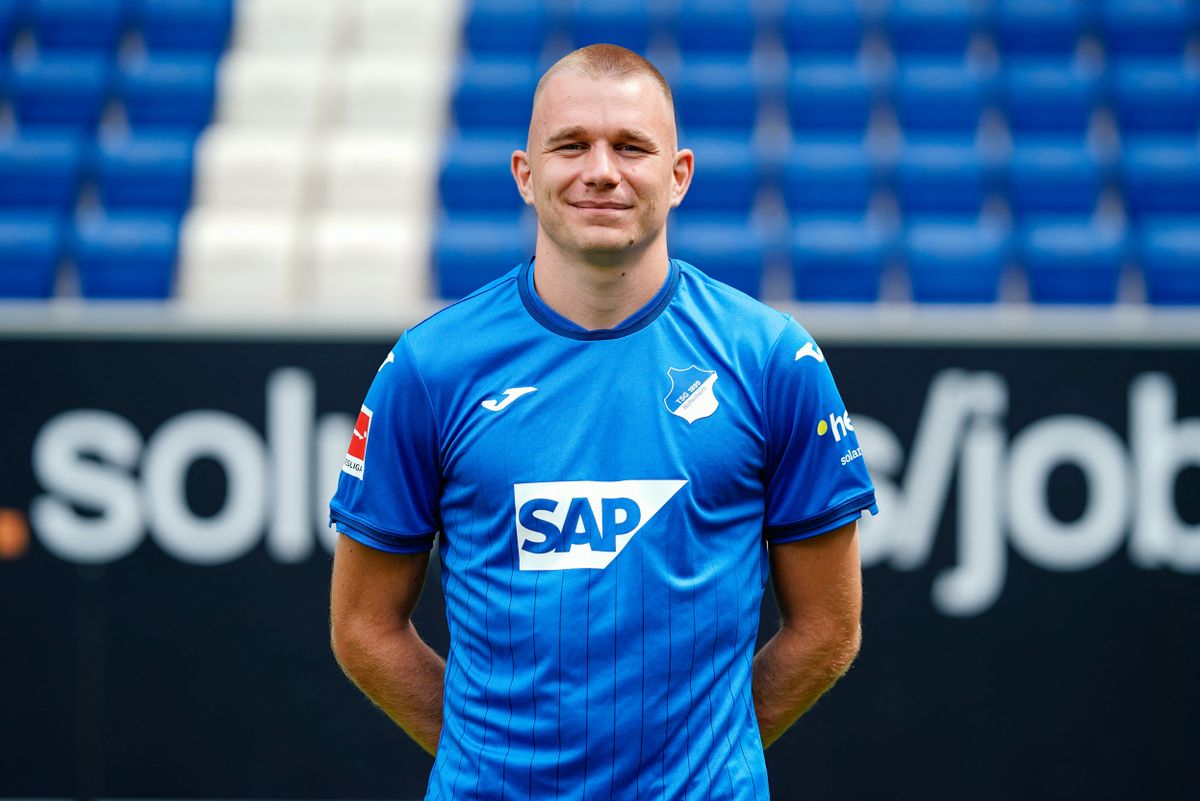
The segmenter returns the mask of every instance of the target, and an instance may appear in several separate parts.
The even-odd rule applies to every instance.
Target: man
[[[664,222],[690,186],[694,154],[677,148],[671,93],[658,71],[630,50],[598,44],[567,55],[547,72],[536,90],[527,148],[511,157],[515,185],[539,216],[535,258],[406,332],[381,367],[363,407],[330,514],[340,531],[332,587],[332,646],[346,674],[436,759],[426,799],[768,798],[763,751],[847,669],[858,648],[861,591],[855,520],[875,502],[855,436],[820,350],[796,322],[668,257]],[[437,533],[451,645],[447,664],[423,642],[410,621]],[[783,625],[751,662],[767,569],[773,574]]]

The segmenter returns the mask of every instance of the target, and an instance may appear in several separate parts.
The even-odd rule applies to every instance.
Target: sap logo
[[[684,480],[623,480],[610,482],[594,481],[539,482],[514,484],[515,524],[520,570],[605,569],[632,539],[688,481]]]
[[[848,412],[844,412],[839,416],[834,413],[830,413],[828,421],[822,420],[818,423],[817,430],[818,436],[823,436],[832,431],[835,442],[840,442],[842,438],[846,436],[848,432],[854,432],[854,427]]]

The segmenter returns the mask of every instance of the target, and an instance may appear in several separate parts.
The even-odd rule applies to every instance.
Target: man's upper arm
[[[862,606],[861,570],[857,537],[857,522],[852,522],[823,534],[789,542],[769,544],[769,555],[775,593],[784,628],[810,630],[827,627],[834,636],[841,631],[856,638]]]
[[[407,624],[419,598],[425,577],[429,558],[429,552],[406,554],[391,553],[366,546],[344,534],[337,538],[331,586],[331,622],[336,646],[339,628],[363,626],[373,629],[386,629]]]

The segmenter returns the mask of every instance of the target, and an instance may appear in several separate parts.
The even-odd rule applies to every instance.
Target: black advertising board
[[[324,512],[361,398],[390,342],[384,340],[78,339],[24,337],[0,341],[0,710],[0,798],[420,798],[431,762],[348,684],[329,654],[327,625],[330,534]],[[879,487],[881,515],[862,526],[866,602],[863,651],[847,678],[767,754],[774,798],[1191,798],[1200,686],[1200,346],[975,346],[841,345],[825,347]],[[439,651],[448,647],[435,572],[418,613],[419,628]],[[767,602],[762,634],[774,625]]]

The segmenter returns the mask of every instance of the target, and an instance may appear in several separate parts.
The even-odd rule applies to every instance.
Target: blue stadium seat
[[[790,74],[788,93],[788,114],[794,136],[806,136],[815,131],[865,132],[868,124],[876,97],[877,83],[859,62],[843,60],[806,60],[796,63]]]
[[[858,52],[866,29],[865,20],[853,3],[832,3],[827,0],[792,0],[787,3],[782,23],[784,43],[791,54],[804,56],[841,54],[852,55]]]
[[[110,52],[114,50],[128,20],[128,0],[33,0],[29,7],[30,17],[40,52],[63,50]]]
[[[63,228],[60,216],[52,213],[12,212],[0,211],[0,298],[13,299],[31,299],[48,298],[53,294],[59,259],[62,250]]]
[[[913,300],[920,303],[993,303],[998,300],[1001,278],[1008,256],[1008,235],[1000,226],[976,221],[946,219],[915,224],[908,228],[904,238],[905,256]]]
[[[1139,232],[1139,249],[1148,302],[1158,305],[1200,305],[1200,227],[1194,217],[1149,220],[1143,223]]]
[[[749,60],[735,57],[695,57],[687,60],[671,81],[677,117],[683,131],[722,129],[748,135],[757,121],[759,105],[755,73]]]
[[[188,205],[191,195],[194,138],[186,134],[153,133],[113,137],[101,137],[97,144],[93,169],[102,203],[108,210],[121,209],[157,210],[168,214],[181,215]]]
[[[1186,41],[1195,21],[1194,10],[1189,10],[1187,0],[1103,0],[1099,14],[1100,31],[1109,53],[1118,55],[1141,54],[1182,55]]]
[[[456,215],[448,217],[438,225],[434,249],[434,260],[437,277],[438,296],[447,299],[460,298],[507,272],[534,255],[534,230],[526,217],[509,213],[490,215]]]
[[[960,0],[892,0],[885,20],[892,49],[898,58],[919,54],[965,54],[979,21],[974,5]]]
[[[697,266],[708,275],[754,297],[760,297],[764,263],[768,251],[765,233],[747,217],[685,213],[672,215],[668,228],[669,251],[672,257],[679,258]]]
[[[971,133],[978,128],[982,114],[990,99],[989,87],[983,78],[960,60],[926,60],[906,62],[898,72],[898,78],[894,86],[893,101],[901,128],[905,131],[939,131]]]
[[[1200,121],[1200,76],[1183,68],[1178,59],[1122,59],[1109,69],[1112,79],[1112,105],[1121,132],[1125,135],[1165,134],[1196,135]]]
[[[473,0],[467,13],[464,31],[466,49],[473,55],[522,57],[528,60],[535,60],[541,52],[548,28],[548,20],[542,4],[525,0]]]
[[[526,59],[500,58],[471,58],[460,65],[453,105],[455,119],[459,128],[465,131],[495,130],[518,134],[523,139],[528,127],[534,89],[538,78],[534,63]]]
[[[739,0],[690,0],[686,5],[681,5],[673,22],[678,47],[685,56],[694,53],[734,53],[748,56],[753,49],[757,30],[756,18],[750,3]]]
[[[606,0],[600,3],[589,0],[575,0],[569,19],[569,27],[573,47],[580,47],[595,43],[613,43],[644,54],[648,46],[654,30],[654,20],[651,13],[651,0]]]
[[[23,3],[18,0],[0,0],[0,54],[7,55],[9,45],[16,30],[19,22]]]
[[[1098,102],[1099,92],[1098,76],[1087,69],[1063,60],[1034,58],[1011,62],[1003,72],[1003,104],[1010,129],[1015,137],[1034,132],[1070,133],[1082,137],[1086,132]]]
[[[98,123],[111,88],[110,62],[102,55],[54,54],[16,62],[9,78],[13,108],[19,127],[62,127],[93,129]]]
[[[991,15],[994,39],[1002,55],[1032,54],[1070,57],[1075,51],[1086,21],[1080,4],[1091,0],[994,0]]]
[[[27,132],[15,137],[0,137],[0,208],[17,209],[39,209],[64,213],[74,207],[82,170],[83,152],[81,141],[77,135],[59,132],[51,133],[33,133]]]
[[[1067,140],[1017,143],[1008,164],[1008,197],[1013,213],[1018,216],[1048,213],[1072,213],[1086,216],[1095,210],[1106,181],[1106,173],[1095,156],[1082,141]]]
[[[1110,304],[1116,302],[1121,268],[1126,255],[1126,241],[1123,232],[1116,227],[1097,225],[1085,220],[1032,223],[1023,227],[1020,237],[1020,257],[1026,272],[1031,300],[1041,304]]]
[[[126,214],[117,215],[88,215],[77,222],[72,240],[72,250],[83,296],[90,299],[164,299],[171,296],[177,248],[179,221],[173,214]]]
[[[1128,206],[1135,214],[1154,213],[1185,213],[1200,212],[1200,150],[1193,137],[1174,141],[1142,142],[1126,145],[1122,151],[1121,174],[1124,193]]]
[[[832,138],[821,140],[806,139],[797,141],[790,150],[784,170],[783,193],[788,208],[792,213],[811,214],[822,212],[864,214],[879,179],[878,166],[861,139],[845,138],[841,139]]]
[[[216,60],[210,56],[190,55],[161,56],[155,55],[122,65],[120,69],[120,93],[130,125],[136,129],[167,128],[196,133],[211,121],[215,92]]]
[[[758,193],[762,172],[757,156],[751,143],[743,137],[718,137],[693,138],[689,136],[682,141],[683,146],[693,150],[697,166],[692,182],[682,206],[691,211],[719,211],[737,214],[747,214],[752,210]]]
[[[893,247],[893,237],[887,230],[872,222],[861,218],[805,217],[793,219],[790,248],[794,296],[801,301],[846,302],[873,302],[879,299],[882,273]]]
[[[170,51],[198,51],[216,55],[225,49],[232,26],[233,0],[140,0],[136,15],[136,23],[141,32],[145,45],[151,52]]]
[[[515,149],[523,148],[523,144],[506,138],[460,136],[447,143],[442,159],[439,184],[442,205],[453,214],[464,212],[499,212],[518,213],[525,205],[517,189],[510,171],[511,154]]]
[[[990,189],[991,177],[979,151],[973,144],[956,140],[911,143],[904,146],[894,177],[895,193],[903,214],[943,213],[968,214],[979,213]]]

